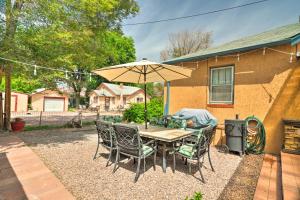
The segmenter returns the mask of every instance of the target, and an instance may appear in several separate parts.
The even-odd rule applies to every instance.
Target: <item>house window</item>
[[[233,66],[226,66],[228,67],[211,68],[210,71],[210,85],[209,102],[212,104],[232,104],[233,102],[233,77],[234,79],[233,73],[234,69]]]
[[[123,97],[123,104],[124,106],[127,102],[126,101],[126,97]]]
[[[98,103],[98,96],[94,96],[93,98],[93,102],[96,103]]]
[[[137,102],[139,103],[143,102],[143,98],[141,97],[137,97]]]
[[[112,104],[115,104],[115,97],[112,97]]]

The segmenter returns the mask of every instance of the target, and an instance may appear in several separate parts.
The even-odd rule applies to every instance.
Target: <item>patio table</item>
[[[194,132],[180,129],[169,129],[161,127],[150,127],[147,129],[140,127],[140,131],[139,132],[141,137],[151,138],[152,139],[160,141],[161,145],[162,143],[163,151],[163,172],[166,172],[167,163],[166,158],[167,144],[169,144],[179,140],[185,138],[189,136]]]

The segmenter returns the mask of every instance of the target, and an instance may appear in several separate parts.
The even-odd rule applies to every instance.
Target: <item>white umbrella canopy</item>
[[[103,77],[112,82],[120,82],[135,83],[144,84],[145,91],[145,127],[147,130],[147,115],[146,94],[147,90],[145,82],[146,83],[159,82],[163,82],[181,79],[188,78],[191,76],[193,70],[186,68],[172,65],[162,64],[150,61],[143,59],[142,61],[134,62],[107,67],[94,70],[93,73],[97,74]]]
[[[94,70],[93,72],[105,78],[110,81],[117,82],[141,83],[162,82],[175,80],[180,79],[187,78],[191,76],[192,70],[187,68],[171,65],[157,63],[146,60],[141,60],[143,61],[134,62],[107,67]]]

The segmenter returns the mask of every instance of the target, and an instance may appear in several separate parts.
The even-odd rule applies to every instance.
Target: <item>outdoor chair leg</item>
[[[211,168],[213,172],[215,171],[213,167],[210,155],[210,147],[208,147],[208,157]]]
[[[143,176],[145,174],[146,162],[145,156],[144,158],[144,167]]]
[[[188,162],[188,170],[191,175],[191,162]]]
[[[173,153],[173,173],[175,173],[176,165],[176,155],[177,154]]]
[[[135,158],[133,158],[133,164],[137,163],[136,162]]]
[[[106,168],[111,160],[111,158],[113,151],[113,150],[114,149],[110,148],[110,152],[109,155],[106,166]]]
[[[154,161],[153,166],[155,172],[156,169],[156,161],[157,151],[155,151],[154,154]]]
[[[140,171],[139,173],[140,169],[141,158],[138,158],[138,163],[137,167],[136,174],[134,181],[135,183],[137,181],[139,177],[139,175]]]
[[[184,166],[185,165],[187,165],[187,158],[185,158]]]
[[[119,149],[117,149],[116,158],[114,168],[113,173],[116,171],[119,160],[120,154]]]
[[[202,166],[202,162],[201,164],[200,159],[198,159],[198,165],[201,178],[203,183],[205,183],[205,180],[201,170]]]
[[[99,145],[99,136],[98,138],[98,143],[96,151],[93,159],[95,160],[98,153]]]

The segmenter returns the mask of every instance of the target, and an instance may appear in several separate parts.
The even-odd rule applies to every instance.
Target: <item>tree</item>
[[[69,72],[70,79],[66,78],[65,72],[61,72],[48,70],[39,70],[38,75],[35,79],[41,79],[42,82],[54,86],[56,82],[62,80],[70,84],[78,94],[87,77],[79,77],[77,72],[88,73],[96,67],[100,67],[125,61],[135,59],[135,53],[132,39],[123,37],[120,27],[123,19],[136,14],[138,11],[138,6],[135,1],[119,0],[82,0],[78,1],[70,0],[55,1],[41,0],[30,1],[28,0],[8,0],[0,2],[0,37],[0,56],[13,59],[12,58],[33,63],[38,65],[50,67],[54,69],[62,69]],[[130,54],[114,55],[110,54],[110,58],[105,57],[109,54],[108,49],[112,50],[115,44],[122,46],[120,41],[115,38],[116,43],[112,44],[105,41],[106,35],[126,40],[127,47],[131,45]],[[30,69],[27,69],[20,65],[14,65],[13,73],[18,73],[23,76],[27,75],[32,76],[28,73]],[[7,78],[10,73],[12,64],[6,66]],[[10,109],[7,103],[6,113],[10,113]],[[5,82],[9,85],[9,80]]]
[[[165,60],[185,55],[196,52],[202,49],[205,49],[211,46],[212,42],[212,32],[194,31],[189,31],[185,30],[185,31],[174,33],[169,34],[169,43],[167,47],[163,50],[160,53],[161,60]]]
[[[28,94],[34,92],[36,89],[40,88],[45,87],[39,80],[29,79],[22,77],[18,76],[20,77],[12,77],[11,83],[11,87],[13,91],[18,92],[26,93]],[[4,91],[5,89],[5,80],[1,82],[0,87],[0,91]]]
[[[135,59],[135,52],[133,40],[132,38],[123,36],[122,34],[116,31],[107,31],[94,34],[95,33],[65,33],[65,35],[60,32],[58,34],[55,30],[51,35],[51,31],[43,30],[44,31],[39,31],[35,38],[39,38],[38,41],[29,41],[30,44],[26,45],[30,47],[36,60],[40,60],[45,66],[50,66],[57,69],[63,69],[63,72],[55,72],[47,73],[47,70],[40,69],[38,73],[43,75],[36,77],[43,82],[47,82],[49,86],[55,84],[55,82],[60,81],[67,83],[71,87],[72,87],[75,94],[75,103],[77,108],[79,105],[81,92],[83,87],[87,87],[90,80],[90,74],[91,70],[105,66],[134,61]],[[47,38],[54,38],[49,42]],[[53,49],[54,51],[49,51],[49,49]],[[72,35],[70,38],[68,34]],[[46,45],[49,48],[45,48]]]
[[[0,12],[1,19],[0,17],[1,32],[0,30],[2,40],[0,42],[1,49],[1,54],[9,56],[15,53],[15,40],[14,40],[18,24],[18,20],[20,16],[21,10],[23,6],[23,0],[16,0],[12,2],[8,0],[4,2],[2,0],[0,6]],[[5,97],[5,101],[4,112],[5,110],[4,128],[8,130],[10,129],[10,114],[11,110],[10,106],[11,98],[11,88],[10,84],[11,80],[11,65],[4,62],[2,62],[5,74],[5,86],[6,84],[5,90],[6,94]],[[1,111],[2,109],[2,102],[1,104]]]

